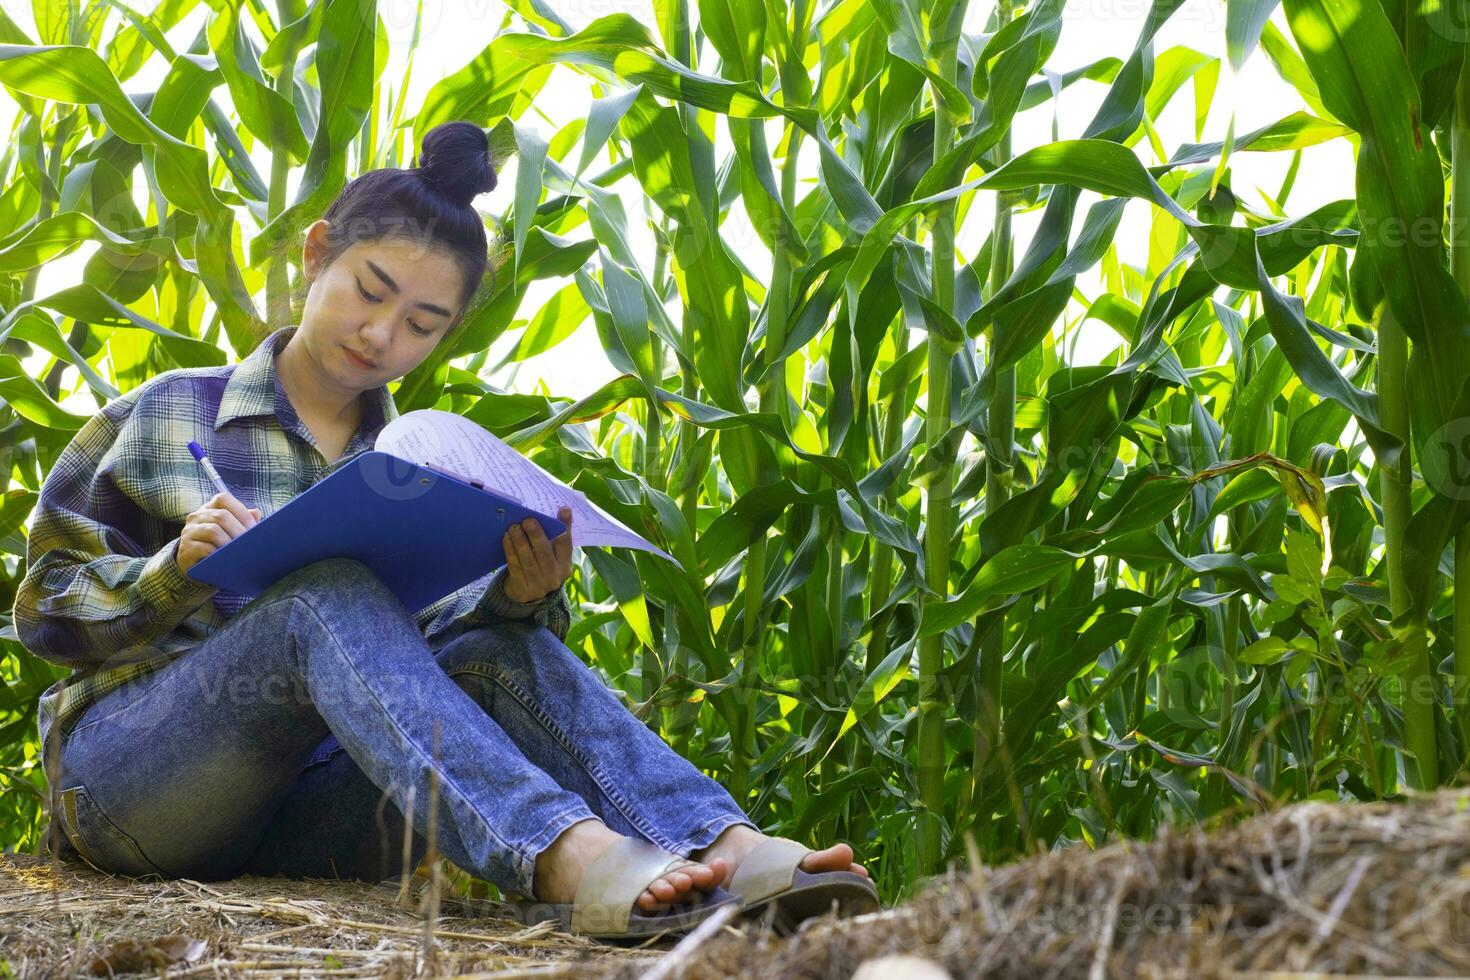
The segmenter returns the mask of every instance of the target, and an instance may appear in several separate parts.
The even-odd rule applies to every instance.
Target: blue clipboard
[[[313,562],[333,557],[356,558],[374,571],[412,613],[506,564],[502,538],[512,524],[534,516],[550,539],[564,533],[566,524],[485,488],[379,450],[365,451],[187,570],[187,577],[244,595],[256,597],[280,578]]]

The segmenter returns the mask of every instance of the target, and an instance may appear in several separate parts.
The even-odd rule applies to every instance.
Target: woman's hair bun
[[[426,134],[422,143],[418,168],[422,180],[446,198],[463,206],[469,206],[475,196],[493,190],[497,183],[495,170],[490,156],[488,135],[481,127],[466,121],[451,121],[437,125]]]

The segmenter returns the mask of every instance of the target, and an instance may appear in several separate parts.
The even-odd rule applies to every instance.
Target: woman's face
[[[303,311],[299,338],[323,370],[342,384],[344,390],[367,390],[405,376],[427,358],[456,320],[463,283],[462,272],[445,251],[398,237],[354,244],[324,268],[327,222],[324,218],[308,228],[303,255],[304,272],[311,284]]]

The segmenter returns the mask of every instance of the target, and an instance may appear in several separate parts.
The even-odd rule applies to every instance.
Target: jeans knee
[[[343,557],[332,557],[308,564],[282,577],[271,587],[307,599],[329,596],[340,597],[348,593],[391,593],[378,575],[364,563],[355,559]]]
[[[519,621],[499,621],[465,630],[438,659],[448,669],[471,662],[488,662],[513,670],[535,665],[542,668],[559,663],[558,652],[570,654],[550,630],[530,620]]]

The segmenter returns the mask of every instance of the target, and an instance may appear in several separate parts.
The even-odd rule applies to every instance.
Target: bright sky
[[[1220,80],[1203,139],[1223,139],[1233,110],[1239,135],[1305,107],[1258,50],[1237,77],[1224,57],[1225,4],[1217,0],[1188,0],[1155,40],[1155,54],[1180,44],[1222,59]],[[500,27],[506,7],[498,0],[425,2],[422,38],[407,101],[411,112],[431,85],[473,59]],[[1143,0],[1075,0],[1066,5],[1060,42],[1048,65],[1059,73],[1109,55],[1126,58],[1151,5]],[[582,397],[619,373],[608,363],[591,320],[555,349],[489,377],[490,382],[525,393],[544,388],[556,396]],[[1342,142],[1305,149],[1297,183],[1286,210],[1295,216],[1353,193],[1352,158],[1347,144]],[[558,67],[522,124],[536,127],[546,138],[574,117],[585,115],[591,99],[588,80],[570,68]],[[1275,196],[1289,162],[1290,153],[1242,153],[1231,157],[1235,191],[1250,204],[1265,209],[1255,186]],[[393,45],[383,84],[399,88],[407,58],[417,3],[413,0],[381,0],[379,8]],[[1084,79],[1064,92],[1055,121],[1062,139],[1079,137],[1107,88]],[[651,3],[637,0],[547,0],[576,28],[620,10],[652,25]],[[1153,206],[1135,200],[1128,205],[1117,239],[1123,261],[1140,268],[1147,262]],[[1195,139],[1193,87],[1187,82],[1156,125],[1168,153]],[[720,231],[757,274],[769,269],[769,259],[737,206]],[[1014,153],[1052,140],[1053,106],[1048,103],[1018,115],[1011,140]],[[957,239],[962,261],[974,254],[988,233],[992,210],[989,195],[980,195]],[[74,283],[94,244],[44,266],[37,288],[40,295]],[[1118,344],[1112,330],[1093,320],[1084,327],[1077,350],[1078,362],[1093,362]],[[630,177],[622,188],[637,252],[651,262],[652,246],[636,196],[637,186]],[[490,215],[508,212],[514,183],[514,162],[500,174],[499,188],[476,203]],[[190,42],[209,11],[203,4],[168,35],[179,49]],[[155,88],[166,67],[157,60],[124,86],[131,92]],[[1018,257],[1022,254],[1041,214],[1040,210],[1014,218]],[[564,280],[533,287],[519,316],[527,319]],[[34,22],[29,2],[0,0],[11,17],[32,35]],[[979,32],[993,5],[977,1],[966,24],[966,32]],[[521,331],[512,329],[491,348],[490,365],[515,345]],[[1093,298],[1102,290],[1094,269],[1077,282],[1083,294]],[[17,107],[0,94],[0,124],[8,129]],[[82,391],[66,406],[81,413],[92,410],[91,396]],[[805,153],[801,172],[808,181],[818,179],[813,153]],[[258,148],[253,160],[262,173],[269,174],[269,156]],[[1156,163],[1145,139],[1135,147],[1147,164]],[[1095,195],[1084,194],[1073,236]],[[220,87],[214,97],[228,108],[228,92]],[[1279,8],[1272,20],[1289,36]],[[133,8],[145,12],[156,4],[138,1]],[[241,213],[249,236],[254,225]]]

